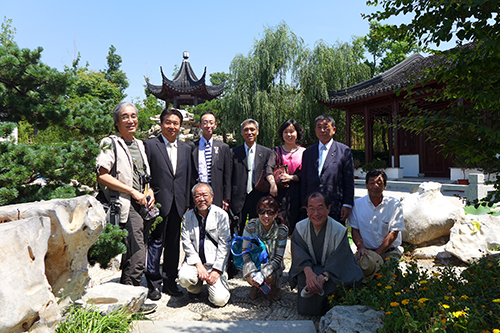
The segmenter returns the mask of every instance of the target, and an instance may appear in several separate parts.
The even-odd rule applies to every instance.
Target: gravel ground
[[[182,297],[173,297],[163,293],[161,299],[157,301],[146,300],[159,305],[154,313],[147,315],[148,319],[156,321],[164,320],[187,321],[197,320],[212,321],[235,321],[298,320],[312,320],[317,328],[320,316],[306,316],[298,314],[296,307],[297,290],[291,290],[288,281],[288,273],[291,263],[290,252],[288,248],[285,257],[285,267],[282,286],[282,297],[280,301],[273,301],[261,292],[257,300],[251,300],[248,296],[250,286],[243,280],[241,272],[234,278],[229,281],[231,297],[227,305],[223,307],[215,307],[208,300],[208,292],[205,284],[199,299],[190,299],[186,290]],[[91,279],[88,288],[107,282],[119,282],[120,274],[118,267],[118,259],[115,258],[111,268],[105,270],[101,269],[97,265],[88,268]],[[146,282],[144,278],[141,284],[146,287]]]

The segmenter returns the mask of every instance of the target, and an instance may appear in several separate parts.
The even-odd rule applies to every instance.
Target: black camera
[[[152,177],[146,173],[141,173],[140,175],[141,181],[144,187],[145,184],[149,184],[151,181]]]

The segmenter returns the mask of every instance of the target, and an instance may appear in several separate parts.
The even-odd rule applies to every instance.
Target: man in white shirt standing
[[[356,200],[352,212],[349,217],[348,224],[352,229],[352,238],[357,247],[357,252],[355,256],[358,261],[364,256],[369,256],[368,252],[373,251],[384,259],[389,258],[399,259],[402,254],[398,248],[402,242],[402,237],[400,232],[405,230],[402,207],[401,203],[397,199],[388,196],[384,196],[383,192],[387,186],[387,175],[382,170],[372,170],[366,174],[366,187],[369,194]]]
[[[227,211],[231,197],[232,154],[228,145],[223,142],[214,139],[213,134],[217,127],[217,121],[213,111],[207,111],[202,114],[200,118],[200,127],[202,131],[202,135],[200,139],[191,144],[192,146],[192,185],[201,182],[209,183],[213,189],[214,195],[213,203]]]

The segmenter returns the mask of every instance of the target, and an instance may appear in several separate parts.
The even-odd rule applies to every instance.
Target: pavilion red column
[[[347,109],[346,114],[346,142],[347,146],[352,148],[351,135],[351,119],[352,115],[351,114]]]
[[[393,133],[393,137],[391,141],[393,143],[394,151],[394,167],[400,167],[400,161],[399,146],[398,142],[399,142],[398,138],[399,134],[399,130],[394,130]],[[399,104],[397,100],[394,100],[393,103],[392,114],[392,118],[395,122],[397,117],[396,117],[399,113]]]
[[[373,122],[368,109],[366,105],[364,107],[364,119],[365,133],[364,137],[365,139],[365,163],[370,163],[373,159]]]

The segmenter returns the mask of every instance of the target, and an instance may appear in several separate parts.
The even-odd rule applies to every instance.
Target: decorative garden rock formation
[[[109,282],[94,287],[86,291],[81,300],[82,304],[89,304],[98,308],[101,314],[107,314],[112,311],[126,307],[130,313],[134,313],[138,311],[146,299],[148,290],[146,287],[125,285],[117,283]]]
[[[450,203],[440,192],[441,184],[434,182],[425,182],[420,185],[418,192],[406,196],[402,202],[406,230],[403,234],[403,241],[413,244],[419,244],[430,241],[450,233],[450,230],[456,221],[461,221],[464,217],[463,209]]]
[[[60,319],[59,308],[55,297],[51,291],[51,287],[45,275],[45,267],[44,258],[47,252],[51,221],[48,217],[33,217],[26,219],[0,224],[0,250],[1,254],[0,267],[0,332],[23,332],[29,330],[33,332],[48,332],[52,330]],[[32,327],[34,322],[38,323]]]
[[[358,305],[353,306],[336,306],[329,310],[321,319],[319,325],[319,333],[348,333],[352,332],[367,333],[374,333],[383,327],[383,323],[384,311],[380,310],[376,311],[372,308],[368,306]]]
[[[467,262],[478,259],[486,254],[492,249],[496,249],[500,248],[500,218],[486,214],[484,215],[466,215],[464,220],[458,221],[451,230],[450,239],[445,248],[447,252],[451,253],[463,261]]]
[[[73,300],[79,299],[83,293],[86,284],[88,280],[87,265],[87,253],[89,248],[98,238],[105,226],[105,213],[101,204],[93,196],[87,195],[69,199],[59,199],[6,206],[0,207],[0,221],[6,222],[41,216],[50,217],[50,234],[47,253],[45,257],[45,273],[54,294],[58,297],[69,297]]]

